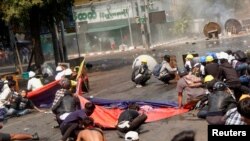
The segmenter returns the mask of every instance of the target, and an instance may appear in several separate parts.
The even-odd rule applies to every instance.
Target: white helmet
[[[29,78],[34,77],[36,75],[35,72],[31,71],[29,73]]]
[[[57,66],[56,69],[56,71],[62,71],[63,70],[61,66]]]
[[[228,61],[229,55],[228,54],[224,52],[220,52],[219,58],[217,59],[227,59]]]
[[[64,73],[66,75],[71,75],[72,74],[72,70],[69,68],[67,68]]]

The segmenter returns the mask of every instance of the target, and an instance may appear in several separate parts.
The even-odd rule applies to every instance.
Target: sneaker
[[[143,86],[138,84],[136,86],[137,88],[141,88]]]
[[[34,133],[32,136],[32,140],[39,140],[39,138],[38,133]]]

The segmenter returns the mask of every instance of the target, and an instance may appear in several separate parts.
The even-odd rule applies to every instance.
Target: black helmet
[[[178,71],[179,76],[182,77],[188,74],[187,70],[186,69],[182,69]]]
[[[221,82],[216,82],[213,87],[213,89],[218,91],[222,91],[226,90],[227,87],[225,83]]]

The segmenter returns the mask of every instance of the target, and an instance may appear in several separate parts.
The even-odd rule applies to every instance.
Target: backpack
[[[158,77],[160,75],[160,71],[162,66],[162,64],[157,64],[154,68],[152,74],[153,72],[153,75]]]
[[[247,56],[243,51],[239,50],[235,52],[235,59],[241,61],[248,58],[247,57]]]

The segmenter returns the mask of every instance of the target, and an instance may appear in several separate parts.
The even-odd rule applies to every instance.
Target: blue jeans
[[[22,110],[18,110],[16,114],[19,116],[25,115],[31,113],[31,110],[29,109],[26,109]]]

